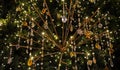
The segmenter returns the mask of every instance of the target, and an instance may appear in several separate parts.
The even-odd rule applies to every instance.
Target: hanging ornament
[[[82,35],[83,35],[83,31],[80,29],[78,29],[77,32],[77,34]]]
[[[19,11],[21,11],[21,9],[19,5],[16,9],[17,13]]]
[[[48,29],[48,22],[46,21],[43,26],[44,26],[45,29]]]
[[[6,63],[11,64],[12,60],[12,57],[9,57],[8,60],[8,62]]]
[[[28,26],[28,24],[25,20],[22,24],[24,26]]]
[[[101,46],[97,43],[95,44],[95,48],[97,48],[97,49],[101,50]]]
[[[33,22],[31,25],[32,28],[36,26],[35,25]]]
[[[73,30],[73,25],[71,23],[70,28],[71,33]]]
[[[45,14],[47,10],[47,8],[43,8],[42,10],[42,14]]]
[[[92,60],[88,60],[87,62],[87,66],[88,70],[90,70],[90,67],[88,67],[92,65]]]
[[[30,58],[29,57],[27,64],[28,66],[32,66],[33,62],[34,61]]]
[[[64,16],[62,16],[62,22],[65,23],[67,22],[67,18]]]
[[[96,60],[94,56],[93,59],[93,63],[96,64]]]
[[[110,66],[113,67],[114,65],[112,59],[110,61]]]
[[[113,48],[113,44],[111,42],[110,44],[110,48]]]
[[[109,49],[109,55],[110,55],[114,53],[114,49],[110,48]]]
[[[98,28],[102,28],[103,26],[100,22],[98,25]]]
[[[12,48],[10,48],[10,57],[8,59],[8,63],[9,65],[12,61],[12,56],[11,58],[12,52]]]
[[[74,52],[70,52],[70,57],[76,56],[76,53]]]
[[[57,18],[60,19],[61,18],[61,14],[59,13],[57,13]]]
[[[85,34],[86,38],[90,38],[92,34],[92,32],[90,31],[85,31]]]
[[[113,49],[110,49],[110,50],[111,55],[114,51]]]
[[[95,39],[95,40],[99,40],[99,39],[98,35],[94,35]]]
[[[109,54],[110,55],[114,53],[114,51],[112,43],[110,43]]]
[[[88,60],[87,62],[88,63],[86,64],[91,66],[92,64],[92,60]]]

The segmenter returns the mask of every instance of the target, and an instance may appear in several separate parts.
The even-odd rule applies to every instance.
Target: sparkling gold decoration
[[[70,52],[70,56],[72,57],[76,56],[76,52]]]
[[[24,26],[28,26],[28,24],[25,20],[22,24]]]
[[[91,38],[92,32],[90,31],[85,31],[85,34],[86,38]]]
[[[111,42],[110,44],[110,48],[113,48],[113,44]]]
[[[61,18],[61,14],[57,13],[57,18],[60,19]]]
[[[30,58],[29,57],[27,64],[28,66],[32,66],[33,62],[34,61]]]
[[[70,29],[71,33],[73,30],[73,26],[71,24]]]
[[[17,13],[19,11],[21,11],[21,9],[19,5],[16,9]]]
[[[92,60],[88,60],[87,63],[87,65],[92,65]]]
[[[96,42],[95,47],[96,48],[100,50],[101,48],[101,47],[98,42],[97,44]]]
[[[47,10],[47,8],[43,8],[42,10],[42,14],[45,14]]]
[[[98,25],[98,28],[102,28],[103,26],[100,22]]]

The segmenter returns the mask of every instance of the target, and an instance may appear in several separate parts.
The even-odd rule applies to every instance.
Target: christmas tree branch
[[[61,53],[60,58],[58,65],[58,69],[56,70],[60,70],[62,60],[63,54],[64,53]]]

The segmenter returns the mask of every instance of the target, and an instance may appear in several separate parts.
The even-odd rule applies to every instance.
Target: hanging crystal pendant
[[[12,60],[12,57],[9,57],[8,60],[8,62],[6,63],[11,64]]]
[[[64,16],[62,16],[62,22],[65,23],[67,22],[67,18]]]
[[[12,56],[11,58],[12,52],[12,48],[10,48],[10,57],[8,58],[8,62],[6,63],[11,64],[12,60]]]
[[[48,22],[46,21],[43,26],[44,26],[44,29],[48,29]]]
[[[100,22],[98,25],[98,28],[102,28],[103,26]]]
[[[110,61],[110,66],[113,67],[114,65],[112,59]]]
[[[70,26],[70,30],[72,33],[73,29],[73,25]]]
[[[77,29],[77,34],[82,35],[83,35],[83,29],[82,31],[79,27],[79,29]]]

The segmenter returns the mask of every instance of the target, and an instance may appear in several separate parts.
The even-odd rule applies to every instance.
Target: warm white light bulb
[[[64,2],[64,0],[61,1]]]
[[[45,32],[42,32],[42,35],[45,35]]]

